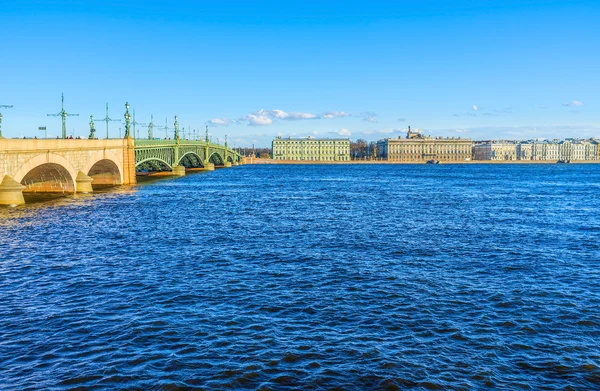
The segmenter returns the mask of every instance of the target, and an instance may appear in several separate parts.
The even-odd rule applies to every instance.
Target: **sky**
[[[1,110],[4,137],[43,136],[37,127],[46,126],[50,138],[61,134],[61,118],[46,116],[61,111],[61,92],[65,95],[65,111],[81,116],[67,118],[67,132],[87,138],[91,114],[95,115],[97,135],[105,137],[105,103],[110,105],[109,117],[123,120],[109,124],[110,137],[118,137],[123,123],[124,103],[129,101],[139,123],[148,123],[152,114],[156,125],[173,127],[174,115],[179,117],[180,127],[201,133],[208,124],[212,139],[238,146],[269,146],[273,137],[344,137],[372,140],[403,135],[409,125],[429,135],[478,139],[510,139],[600,137],[600,27],[600,1],[509,0],[329,1],[181,1],[0,0],[0,104],[15,107]],[[164,137],[166,131],[155,128],[155,136]],[[143,138],[147,128],[137,126]]]

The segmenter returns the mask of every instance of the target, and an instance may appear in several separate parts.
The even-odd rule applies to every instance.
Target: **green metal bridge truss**
[[[176,166],[195,167],[205,167],[207,163],[212,163],[216,166],[223,165],[227,162],[234,163],[241,161],[241,155],[226,146],[201,141],[187,140],[144,140],[136,139],[134,147],[136,169],[140,169],[146,166],[158,166],[162,165],[170,169]]]

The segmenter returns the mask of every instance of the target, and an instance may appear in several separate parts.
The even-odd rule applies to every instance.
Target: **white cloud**
[[[458,117],[475,117],[478,115],[472,112],[468,112],[466,113],[461,113],[453,114],[453,116]]]
[[[568,103],[564,103],[563,106],[570,107],[580,107],[585,105],[580,101],[574,100]]]
[[[251,126],[271,125],[276,120],[296,121],[299,120],[327,119],[354,117],[364,118],[362,120],[372,123],[376,123],[377,122],[376,118],[377,114],[372,112],[366,112],[356,115],[342,111],[331,111],[318,114],[307,112],[287,112],[280,109],[269,110],[261,109],[240,118],[240,121],[246,121]],[[239,121],[229,121],[229,123],[239,123]],[[227,126],[220,123],[215,123],[216,125]],[[224,120],[226,119],[214,119],[216,120]]]
[[[390,134],[396,132],[405,132],[405,130],[403,129],[394,129],[386,128],[388,129],[373,130],[369,130],[362,132],[366,135],[385,134]]]
[[[372,123],[377,123],[377,121],[375,117],[377,116],[377,114],[372,112],[364,112],[361,116],[363,117],[364,121],[366,121]]]
[[[242,117],[242,120],[247,121],[249,126],[262,126],[269,125],[273,123],[273,121],[265,110],[259,110],[255,112]]]
[[[310,119],[315,119],[319,118],[319,116],[315,114],[311,113],[299,112],[291,112],[293,113],[288,113],[288,117],[283,119],[295,120]]]
[[[329,111],[331,112],[326,112],[321,115],[321,118],[327,119],[340,118],[349,117],[352,115],[343,111]]]
[[[236,120],[232,120],[227,118],[215,118],[208,121],[205,123],[206,125],[219,126],[228,126],[231,124],[235,124],[240,123]]]
[[[303,112],[289,112],[289,113],[279,109],[272,110],[268,110],[260,109],[241,118],[242,121],[247,121],[249,126],[258,126],[271,125],[275,119],[280,120],[295,120],[316,119],[320,117],[316,114]]]
[[[476,117],[481,116],[492,117],[504,115],[508,115],[513,114],[516,110],[511,107],[507,107],[502,109],[486,110],[485,108],[475,105],[473,105],[470,111],[463,113],[457,113],[452,116],[459,117]]]
[[[288,115],[289,114],[281,110],[275,109],[277,110],[262,110],[262,109],[257,112],[258,113],[262,114],[279,119],[287,119]]]
[[[318,115],[312,113],[302,112],[291,112],[289,113],[279,109],[273,110],[260,110],[260,112],[270,117],[275,119],[290,120],[315,119],[319,117]]]
[[[351,132],[347,129],[340,129],[337,133],[338,135],[346,137],[350,137],[351,136]]]

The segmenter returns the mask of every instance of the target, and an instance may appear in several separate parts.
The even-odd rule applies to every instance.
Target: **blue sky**
[[[600,3],[596,1],[509,0],[401,1],[261,1],[251,2],[229,1],[17,1],[0,1],[0,104],[13,104],[13,109],[2,109],[5,137],[33,136],[43,124],[54,137],[60,133],[60,119],[45,114],[60,112],[60,94],[64,91],[67,111],[81,116],[68,118],[68,131],[87,137],[89,114],[102,118],[106,101],[111,107],[111,118],[123,118],[125,100],[135,108],[138,122],[148,122],[153,112],[156,124],[172,123],[174,114],[179,115],[181,127],[203,129],[208,122],[211,134],[222,141],[225,135],[238,146],[268,145],[275,135],[366,138],[371,140],[400,135],[409,124],[433,135],[479,138],[509,138],[600,137],[598,92],[600,88]],[[112,123],[111,136],[117,136],[120,123]],[[100,135],[104,135],[105,123],[96,123]]]

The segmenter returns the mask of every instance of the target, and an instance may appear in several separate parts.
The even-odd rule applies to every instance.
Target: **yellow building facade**
[[[391,138],[378,141],[377,150],[377,155],[384,160],[414,162],[422,162],[430,160],[436,160],[449,162],[456,161],[467,161],[471,159],[472,153],[472,142],[470,139],[433,137],[424,136],[418,132],[414,132],[409,129],[406,138]]]
[[[518,155],[517,148],[517,144],[513,142],[481,142],[473,145],[473,160],[498,160],[500,161],[517,160]]]
[[[276,160],[311,161],[350,161],[350,143],[349,139],[317,139],[313,138],[297,139],[278,137],[272,141],[272,158]]]

